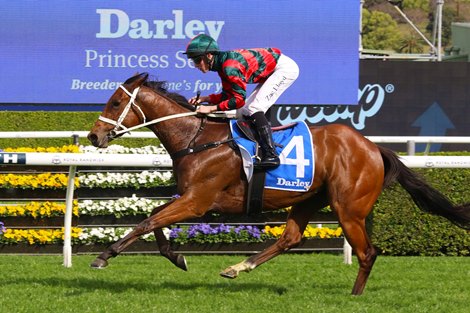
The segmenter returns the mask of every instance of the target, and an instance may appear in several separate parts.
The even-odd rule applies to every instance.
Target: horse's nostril
[[[97,140],[98,142],[98,137],[97,135],[93,133],[89,133],[87,137],[90,142],[94,145],[96,146]]]

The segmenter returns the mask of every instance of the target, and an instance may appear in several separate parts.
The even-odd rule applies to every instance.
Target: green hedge
[[[470,233],[452,224],[445,219],[441,217],[425,213],[418,209],[406,192],[398,184],[388,189],[381,196],[374,209],[372,220],[372,241],[383,254],[394,255],[416,255],[429,256],[450,255],[454,256],[461,255],[470,255]],[[470,169],[416,169],[430,184],[457,204],[470,203],[470,195],[467,190],[470,183]]]
[[[371,219],[373,242],[383,254],[396,255],[470,255],[470,233],[455,226],[442,218],[421,212],[414,204],[408,195],[402,188],[396,186],[385,191],[379,199]],[[0,115],[0,131],[40,131],[89,130],[99,116],[100,112],[8,112],[2,111]],[[470,194],[467,189],[470,184],[470,169],[423,169],[417,170],[435,187],[456,203],[470,202]],[[0,147],[16,147],[59,146],[70,144],[72,139],[0,139]],[[127,146],[144,146],[158,143],[157,139],[128,139],[115,141],[116,143]],[[469,152],[451,152],[450,155],[469,155]],[[83,137],[79,143],[86,145],[90,143]],[[446,155],[442,151],[439,155]]]
[[[0,131],[86,131],[90,130],[99,116],[101,112],[47,112],[43,111],[31,112],[22,112],[0,111]],[[3,147],[34,147],[57,146],[67,145],[73,143],[72,139],[65,138],[53,139],[0,139],[0,149]],[[160,143],[157,138],[153,139],[128,139],[115,141],[118,144],[131,147],[136,146],[156,145]],[[79,142],[83,145],[90,145],[89,141],[85,138],[80,138]]]

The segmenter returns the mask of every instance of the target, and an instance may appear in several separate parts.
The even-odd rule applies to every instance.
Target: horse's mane
[[[195,111],[195,106],[191,105],[185,97],[177,93],[171,92],[169,92],[166,88],[167,82],[165,81],[147,80],[142,84],[145,86],[150,88],[159,94],[163,96],[173,100],[179,104],[180,105],[192,111]]]

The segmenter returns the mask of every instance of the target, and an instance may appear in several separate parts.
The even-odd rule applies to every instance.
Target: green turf
[[[112,259],[108,268],[99,271],[88,267],[94,256],[89,255],[73,256],[73,268],[63,268],[61,256],[12,256],[0,255],[0,312],[198,312],[395,312],[469,312],[470,298],[470,258],[463,257],[379,257],[364,294],[360,296],[351,296],[350,292],[357,272],[357,261],[352,265],[342,264],[342,256],[326,254],[299,254],[293,255],[282,255],[249,273],[243,273],[235,280],[222,279],[218,274],[221,270],[242,260],[245,256],[187,256],[189,271],[183,272],[161,257],[149,255],[145,256],[125,255]]]

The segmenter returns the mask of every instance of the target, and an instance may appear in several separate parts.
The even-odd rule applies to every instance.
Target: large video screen
[[[203,95],[220,92],[220,80],[216,72],[200,73],[182,54],[191,38],[201,33],[205,33],[215,38],[222,50],[263,47],[276,47],[297,62],[300,68],[300,78],[278,99],[278,104],[357,104],[358,99],[359,63],[358,51],[359,31],[359,1],[343,0],[277,0],[239,1],[215,0],[184,1],[170,0],[143,1],[133,0],[111,1],[103,0],[75,1],[50,0],[46,1],[4,1],[0,9],[2,18],[0,60],[1,64],[0,87],[0,104],[66,104],[66,108],[74,109],[75,104],[104,104],[121,82],[138,72],[148,72],[154,79],[166,81],[169,90],[191,98],[199,89]]]

